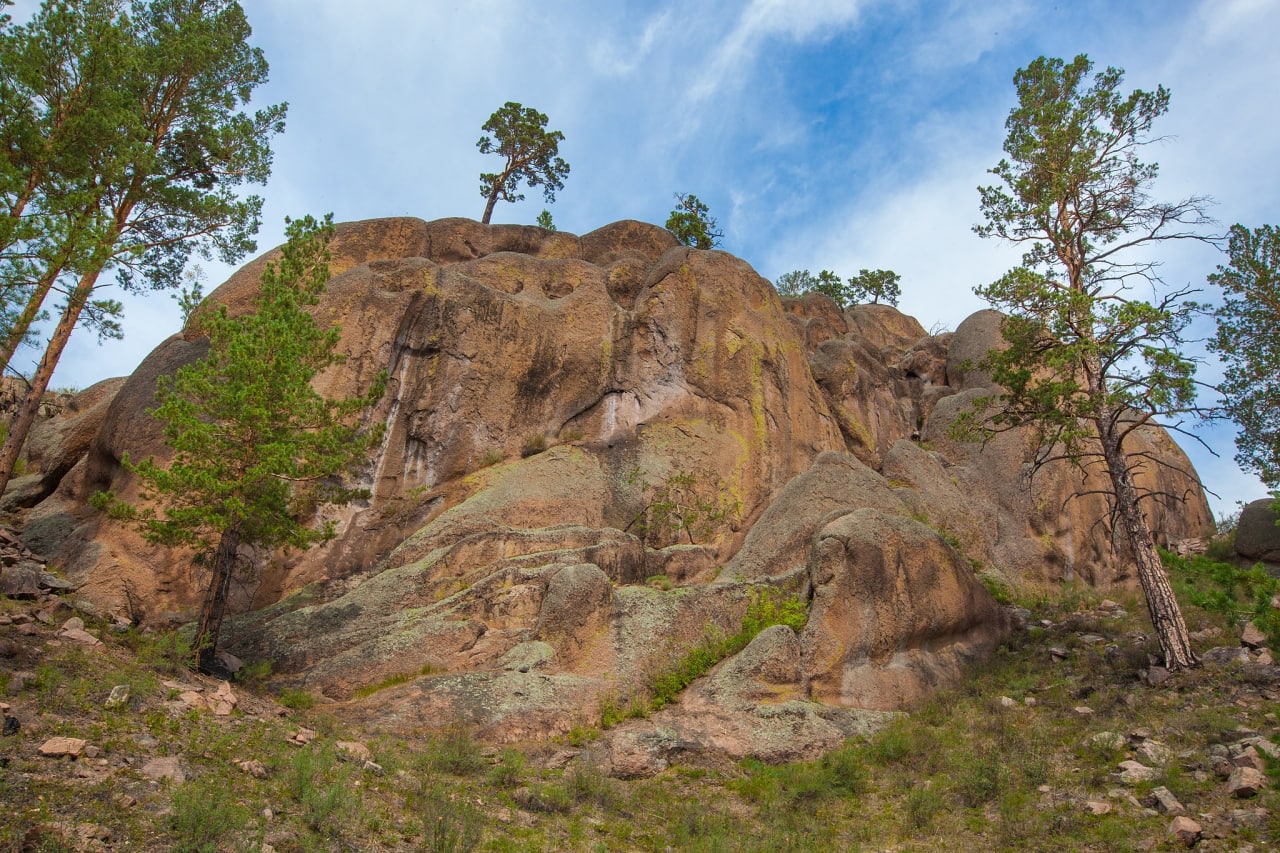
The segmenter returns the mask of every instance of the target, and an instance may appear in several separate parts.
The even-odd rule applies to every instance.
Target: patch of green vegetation
[[[276,698],[282,706],[295,710],[308,710],[314,707],[318,702],[318,698],[311,692],[300,688],[286,687],[281,689]]]
[[[395,673],[375,683],[356,688],[352,693],[352,699],[363,699],[383,690],[412,681],[417,676],[412,673]]]
[[[731,498],[722,486],[716,486],[712,495],[705,494],[705,483],[719,483],[719,479],[700,472],[678,471],[657,484],[649,482],[640,467],[630,470],[625,479],[627,485],[637,488],[642,492],[644,505],[624,529],[634,533],[652,547],[662,547],[686,537],[688,544],[697,544],[714,538],[723,528],[736,522],[741,512],[741,501]]]
[[[542,453],[548,448],[548,443],[545,436],[540,433],[528,436],[523,443],[521,449],[521,458],[527,458]]]
[[[708,672],[719,662],[741,651],[763,630],[774,625],[786,625],[797,631],[803,629],[807,616],[807,603],[797,598],[784,597],[775,591],[764,589],[755,592],[738,631],[728,636],[713,628],[707,631],[702,640],[670,666],[660,669],[648,678],[644,696],[631,696],[625,707],[613,700],[604,702],[601,712],[601,727],[608,728],[628,718],[642,717],[661,709],[671,702],[691,683]]]
[[[1221,614],[1234,626],[1250,620],[1266,635],[1273,650],[1280,651],[1280,611],[1270,603],[1280,590],[1280,580],[1268,574],[1261,563],[1245,570],[1230,563],[1216,561],[1206,556],[1181,557],[1163,550],[1161,556],[1169,572],[1176,593],[1197,607],[1210,612]]]

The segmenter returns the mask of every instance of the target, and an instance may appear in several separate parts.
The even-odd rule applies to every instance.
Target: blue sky
[[[1171,111],[1155,128],[1169,138],[1148,150],[1162,168],[1154,196],[1169,199],[1204,193],[1217,201],[1212,213],[1223,225],[1280,223],[1280,183],[1275,166],[1280,70],[1280,4],[1265,0],[1126,2],[873,2],[869,0],[636,2],[481,0],[244,0],[245,9],[273,70],[261,100],[290,102],[288,129],[277,141],[259,247],[281,242],[283,216],[332,212],[339,221],[394,215],[479,217],[483,209],[477,174],[494,166],[474,147],[487,116],[508,99],[539,108],[566,137],[560,150],[573,169],[551,210],[559,229],[581,234],[621,218],[665,222],[676,191],[693,192],[709,205],[725,234],[722,248],[741,256],[770,280],[789,270],[891,268],[902,274],[902,308],[930,329],[952,328],[982,304],[971,291],[1018,262],[1015,250],[971,234],[979,218],[977,189],[1001,155],[1005,118],[1014,101],[1013,73],[1036,57],[1087,54],[1099,65],[1124,67],[1126,88],[1166,85],[1172,92]],[[178,327],[177,305],[164,294],[127,300],[126,340],[99,346],[90,338],[73,341],[54,383],[78,387],[131,371],[147,352]],[[1236,469],[1229,430],[1201,430],[1219,459],[1187,445],[1219,511],[1265,494],[1259,482]],[[1222,258],[1212,248],[1182,245],[1164,252],[1163,274],[1172,285],[1199,284]],[[532,191],[524,203],[497,207],[494,222],[531,223],[546,204]],[[222,282],[230,270],[206,262],[210,287]]]

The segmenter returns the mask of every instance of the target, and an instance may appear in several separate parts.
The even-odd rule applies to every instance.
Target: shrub
[[[544,452],[547,448],[547,441],[544,435],[540,434],[535,434],[527,437],[521,448],[521,457],[526,458]]]
[[[224,847],[223,840],[228,836],[244,829],[250,819],[248,809],[234,801],[226,785],[215,781],[192,781],[179,786],[173,793],[170,827],[177,838],[172,849],[180,851],[218,851]]]
[[[443,789],[431,788],[410,798],[409,806],[418,812],[425,849],[438,853],[464,853],[476,847],[483,835],[484,814],[464,798],[453,799]]]
[[[485,764],[479,745],[467,730],[460,725],[449,727],[438,734],[432,739],[430,747],[422,758],[428,770],[447,772],[456,776],[468,776],[479,772]]]
[[[278,694],[277,699],[281,705],[294,710],[308,710],[317,704],[318,698],[307,690],[299,688],[285,687]]]

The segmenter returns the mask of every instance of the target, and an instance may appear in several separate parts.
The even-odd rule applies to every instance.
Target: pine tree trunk
[[[1137,564],[1139,579],[1152,623],[1160,645],[1166,669],[1175,670],[1196,666],[1198,661],[1192,649],[1187,628],[1168,576],[1160,559],[1149,527],[1138,503],[1137,491],[1119,443],[1113,435],[1102,436],[1103,452],[1112,484],[1119,521]]]
[[[482,224],[490,224],[491,217],[496,204],[498,193],[497,187],[494,192],[489,196],[483,216],[481,220]]]
[[[239,530],[233,527],[223,531],[215,556],[212,574],[205,596],[195,639],[197,669],[208,671],[215,660],[221,626],[225,613],[230,584],[234,571],[237,552],[240,543]]]
[[[96,284],[101,269],[99,268],[83,275],[70,297],[47,348],[33,376],[26,395],[9,427],[9,431],[0,450],[0,495],[10,482],[20,452],[39,410],[44,393],[47,389],[62,353]]]

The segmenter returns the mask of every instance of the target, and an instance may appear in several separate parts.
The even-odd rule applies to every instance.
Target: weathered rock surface
[[[1273,501],[1269,497],[1251,502],[1242,508],[1235,536],[1235,548],[1237,553],[1247,560],[1261,561],[1280,565],[1280,526],[1276,525],[1280,518],[1272,507]]]
[[[580,237],[536,228],[402,218],[340,225],[332,249],[334,274],[316,316],[340,327],[344,362],[316,380],[326,395],[356,395],[385,370],[390,382],[370,418],[385,425],[383,443],[361,472],[370,500],[319,512],[340,526],[336,540],[306,553],[242,553],[257,568],[258,583],[237,592],[225,634],[230,650],[248,661],[270,658],[278,676],[336,699],[335,711],[372,729],[408,729],[464,722],[493,741],[542,738],[598,721],[602,706],[645,700],[652,681],[711,634],[733,635],[760,596],[796,596],[810,605],[804,630],[771,627],[649,719],[620,726],[601,745],[618,775],[642,775],[682,750],[782,759],[814,756],[957,678],[964,663],[995,647],[1007,621],[974,574],[991,572],[1013,582],[1078,578],[1101,585],[1132,580],[1126,562],[1096,524],[1097,499],[1066,500],[1091,485],[1064,468],[1044,469],[1027,488],[1030,448],[1019,433],[981,445],[949,439],[947,425],[989,390],[971,365],[999,341],[999,317],[984,311],[952,334],[932,336],[890,305],[841,310],[824,296],[783,301],[746,263],[723,252],[688,250],[661,228],[621,221]],[[106,487],[131,500],[139,491],[119,460],[166,455],[158,424],[148,415],[158,378],[202,356],[206,346],[195,322],[156,349],[131,377],[86,399],[82,420],[59,428],[56,487],[27,517],[26,541],[70,567],[82,594],[106,612],[191,613],[203,587],[189,555],[157,548],[85,506],[90,494]],[[1143,482],[1189,498],[1187,505],[1151,504],[1153,528],[1166,543],[1201,534],[1211,517],[1182,454],[1162,432],[1150,430],[1139,447],[1168,462]],[[268,253],[240,270],[209,298],[234,312],[248,310]],[[675,503],[715,517],[710,525],[684,524],[654,508]],[[356,690],[393,684],[359,700]]]

